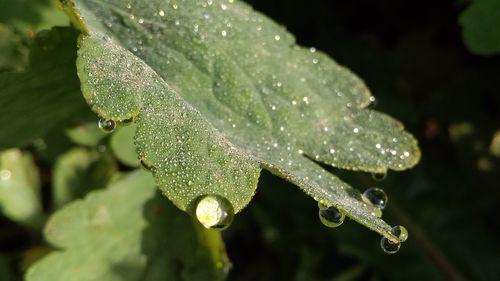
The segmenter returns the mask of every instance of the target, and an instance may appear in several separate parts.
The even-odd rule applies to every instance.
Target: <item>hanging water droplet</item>
[[[115,121],[111,120],[107,120],[103,118],[100,118],[98,122],[98,127],[104,132],[110,133],[111,132],[115,129],[116,125]]]
[[[399,251],[401,244],[400,242],[392,242],[388,239],[386,237],[382,237],[380,243],[380,245],[384,252],[388,253],[389,254],[393,254]]]
[[[408,236],[408,232],[406,228],[402,226],[398,225],[396,226],[394,226],[391,231],[392,234],[399,238],[400,242],[404,242],[407,240]]]
[[[375,187],[367,189],[363,194],[362,197],[363,201],[372,205],[377,208],[384,209],[387,203],[388,199],[387,195],[385,193],[382,189]]]
[[[320,203],[318,204],[319,210],[318,214],[321,222],[326,226],[332,228],[340,226],[343,222],[345,218],[345,214],[334,207],[333,206],[329,207],[327,207]]]
[[[206,228],[218,229],[222,230],[228,227],[231,223],[234,217],[234,210],[232,206],[228,200],[222,197],[214,195],[206,195],[199,201],[196,207],[196,217],[201,224]]]
[[[385,179],[387,175],[387,173],[385,172],[383,173],[372,173],[371,176],[372,174],[372,179],[375,181],[379,182],[385,180]]]

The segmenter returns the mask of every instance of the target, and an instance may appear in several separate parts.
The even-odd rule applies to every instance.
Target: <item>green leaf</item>
[[[13,33],[6,25],[0,23],[0,54],[2,54],[0,57],[0,73],[6,71],[17,71],[22,70],[27,63],[27,55],[28,51],[26,47],[21,42],[20,37]]]
[[[13,27],[17,31],[25,35],[29,35],[45,29],[49,29],[54,26],[65,26],[69,24],[68,18],[59,10],[55,6],[56,1],[48,0],[3,0],[0,3],[0,22],[6,23],[8,25]]]
[[[44,280],[68,280],[77,281],[104,280],[109,281],[118,280],[122,281],[165,280],[220,280],[225,274],[223,270],[227,262],[219,232],[201,229],[199,225],[193,223],[192,219],[155,194],[156,189],[152,177],[144,171],[136,171],[104,190],[91,193],[83,200],[74,201],[53,215],[46,226],[45,231],[46,239],[55,247],[61,249],[50,254],[30,268],[25,279],[29,281]]]
[[[41,32],[33,42],[30,55],[30,66],[26,72],[18,73],[0,73],[0,102],[3,106],[0,112],[0,136],[0,149],[24,145],[48,132],[52,129],[64,127],[69,124],[91,118],[88,109],[80,95],[79,84],[74,63],[76,56],[76,32],[69,28],[54,28],[51,32]]]
[[[109,154],[103,154],[93,150],[82,148],[74,148],[59,157],[54,167],[53,180],[53,203],[55,207],[59,207],[71,201],[76,198],[80,198],[89,192],[96,189],[105,187],[117,170],[116,164]]]
[[[131,167],[136,167],[140,165],[139,159],[135,149],[134,136],[136,131],[136,127],[135,123],[125,127],[118,128],[118,130],[112,134],[110,141],[110,146],[114,154],[119,161],[124,164]]]
[[[97,146],[100,142],[106,135],[105,133],[98,128],[96,120],[95,122],[91,122],[83,124],[67,130],[66,134],[71,141],[79,145],[93,147]]]
[[[83,33],[78,53],[77,66],[84,96],[95,112],[104,117],[118,121],[134,117],[137,124],[135,141],[140,159],[153,173],[162,192],[180,208],[189,211],[201,195],[215,194],[228,198],[237,213],[248,204],[254,194],[261,167],[296,184],[316,200],[326,205],[334,205],[352,218],[393,240],[398,239],[390,233],[390,226],[376,216],[376,209],[362,202],[360,193],[316,163],[320,162],[341,168],[384,173],[387,169],[402,170],[412,166],[419,160],[419,151],[415,139],[405,131],[400,123],[383,114],[366,108],[373,100],[363,81],[319,51],[297,47],[293,37],[282,28],[239,1],[141,1],[109,0],[105,1],[69,0],[66,10]]]
[[[466,46],[472,53],[480,55],[492,55],[500,53],[500,29],[497,27],[500,26],[500,1],[496,0],[474,0],[466,10],[461,14],[459,21],[463,28],[463,35]]]
[[[44,217],[41,204],[40,191],[40,177],[38,173],[38,169],[30,154],[25,153],[18,149],[12,149],[0,153],[0,212],[12,220],[21,224],[32,227],[40,227],[44,221]]]

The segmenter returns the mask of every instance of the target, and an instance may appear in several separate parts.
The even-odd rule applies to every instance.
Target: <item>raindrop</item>
[[[372,173],[371,175],[373,180],[379,182],[385,180],[385,179],[387,175],[387,173],[385,172],[381,173]]]
[[[382,237],[380,243],[380,245],[384,252],[389,254],[393,254],[399,251],[401,244],[400,242],[392,242],[388,239],[386,237]]]
[[[388,198],[384,191],[382,189],[375,187],[367,189],[363,194],[362,197],[363,201],[372,205],[377,208],[384,209],[387,204]]]
[[[218,229],[222,230],[227,228],[231,223],[234,217],[234,210],[232,206],[228,200],[222,197],[215,195],[206,195],[199,201],[196,207],[196,217],[201,224],[206,228]]]
[[[112,119],[107,120],[103,118],[100,118],[98,121],[98,127],[104,132],[109,133],[113,131],[115,129],[116,125],[115,121],[111,120]]]
[[[334,207],[333,206],[329,207],[324,206],[323,204],[319,203],[318,205],[319,209],[319,213],[318,211],[319,218],[323,225],[332,228],[340,226],[343,222],[345,218],[345,214]]]
[[[391,231],[392,234],[399,238],[400,242],[404,242],[407,240],[408,236],[408,232],[406,228],[402,226],[398,225],[396,226],[394,226]]]

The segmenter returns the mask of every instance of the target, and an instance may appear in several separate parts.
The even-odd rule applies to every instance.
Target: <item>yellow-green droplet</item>
[[[218,229],[222,230],[228,227],[232,223],[234,216],[234,211],[233,207],[228,200],[220,196],[214,195],[206,195],[200,199],[196,207],[196,217],[201,224],[206,228]]]
[[[116,125],[115,121],[111,120],[112,119],[108,120],[103,118],[100,118],[98,121],[98,127],[104,132],[109,133],[113,131],[116,127]]]
[[[319,210],[318,212],[319,218],[323,225],[332,228],[340,226],[343,222],[345,218],[345,214],[334,207],[333,206],[329,207],[327,207],[321,204],[318,204]]]
[[[398,225],[396,226],[394,226],[391,231],[392,234],[399,238],[400,242],[404,242],[407,240],[408,236],[408,232],[406,228],[402,226]]]

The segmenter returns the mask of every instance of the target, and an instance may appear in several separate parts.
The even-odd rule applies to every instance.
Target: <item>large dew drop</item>
[[[345,217],[345,214],[334,207],[333,206],[329,207],[327,207],[321,204],[318,204],[319,210],[318,214],[319,218],[323,225],[332,228],[340,226],[344,221]]]
[[[363,201],[376,207],[380,209],[384,209],[387,203],[388,199],[388,198],[386,194],[383,190],[379,188],[374,187],[368,189],[363,193],[362,197]]]
[[[386,237],[382,237],[381,242],[380,240],[380,245],[384,252],[388,253],[389,254],[393,254],[399,251],[401,244],[400,242],[392,242],[388,239]]]
[[[199,201],[196,207],[196,217],[201,224],[206,228],[218,229],[222,230],[227,228],[233,220],[234,216],[234,210],[232,206],[227,199],[219,196],[213,195],[206,195]]]
[[[104,132],[109,133],[113,131],[116,127],[116,125],[115,121],[111,120],[107,120],[103,118],[100,118],[98,121],[98,127]]]

